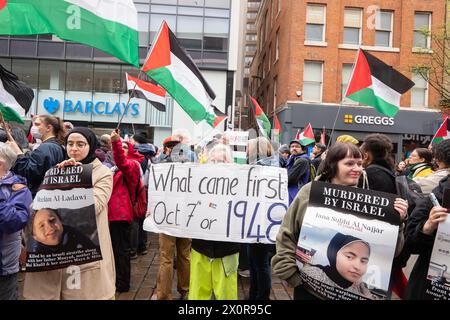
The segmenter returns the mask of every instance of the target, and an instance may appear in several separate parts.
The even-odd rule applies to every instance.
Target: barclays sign
[[[53,97],[49,97],[43,101],[43,105],[46,111],[52,114],[56,113],[62,106],[64,114],[76,113],[81,114],[102,115],[121,116],[122,113],[136,117],[140,116],[139,103],[132,103],[127,107],[126,103],[122,102],[113,103],[102,101],[95,101],[89,100],[83,101],[79,100],[65,99],[61,102]]]

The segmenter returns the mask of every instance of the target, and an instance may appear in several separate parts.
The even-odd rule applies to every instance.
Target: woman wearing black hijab
[[[95,152],[97,144],[97,139],[94,133],[88,128],[73,128],[65,139],[66,148],[69,159],[58,164],[59,168],[84,164],[92,164],[92,178],[97,227],[101,252],[102,260],[79,266],[79,286],[74,288],[71,284],[74,270],[67,268],[43,272],[26,273],[24,289],[24,298],[35,300],[64,300],[68,299],[85,300],[106,300],[115,298],[115,270],[113,254],[108,224],[108,203],[112,190],[112,172],[96,158]]]
[[[307,183],[299,192],[286,213],[276,238],[276,254],[272,259],[272,270],[281,280],[285,280],[290,286],[294,287],[294,299],[325,299],[325,296],[320,296],[304,284],[302,280],[299,268],[297,265],[296,254],[297,245],[303,222],[303,219],[309,202],[311,187],[311,183]],[[349,143],[337,143],[329,149],[326,159],[322,161],[319,171],[323,174],[317,179],[333,184],[356,187],[363,170],[362,166],[363,162],[362,154],[358,147]],[[338,280],[337,274],[332,271],[334,258],[332,254],[339,246],[333,246],[330,250],[330,268],[323,267],[322,271],[344,286],[349,283]],[[396,198],[394,205],[395,210],[398,212],[402,220],[406,217],[408,205],[406,201],[400,198]],[[404,241],[403,230],[403,223],[399,230],[396,248],[396,254],[399,254],[403,246]],[[356,277],[358,272],[354,272],[354,277]],[[351,277],[346,280],[350,281]],[[335,241],[339,242],[337,238]]]
[[[336,233],[329,243],[327,250],[327,257],[330,264],[325,266],[319,265],[306,265],[301,269],[307,275],[321,282],[330,286],[345,290],[352,293],[372,299],[378,298],[370,293],[366,285],[361,280],[366,272],[370,256],[370,245],[366,242],[350,235],[345,235],[341,233]]]

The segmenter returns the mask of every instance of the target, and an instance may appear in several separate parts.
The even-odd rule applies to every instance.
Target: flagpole
[[[353,69],[351,75],[349,79],[345,93],[343,98],[344,98],[348,95],[347,94],[351,80],[355,71],[355,70],[360,53],[361,49],[361,47],[359,44],[355,62],[354,60]],[[330,136],[330,138],[327,145],[327,149],[329,148],[332,140],[333,134],[335,130],[335,128],[339,115],[342,105],[342,100],[341,103],[339,105],[335,120],[334,121],[334,122]]]
[[[131,99],[134,95],[137,84],[137,82],[135,82],[135,84],[133,88],[131,93],[129,93],[129,97],[125,108],[123,113],[122,114],[120,119],[119,120],[118,124],[116,128],[116,130],[119,130],[124,116],[126,113],[129,107],[130,101]],[[138,79],[139,81],[142,73],[142,70],[140,68],[138,76]],[[134,132],[134,127],[133,130]],[[128,92],[128,89],[127,90]]]
[[[122,115],[118,123],[116,130],[118,130],[125,114],[129,106],[129,101],[130,103],[131,98],[134,94],[137,84],[137,82],[136,82],[133,89],[131,94],[129,94],[129,98],[123,114]],[[147,46],[152,48],[148,50],[147,53],[146,59],[144,61],[147,61],[154,47],[149,44],[149,45]],[[157,38],[160,33],[165,22],[165,20],[164,19],[160,26],[158,33],[156,34],[154,39],[158,39]],[[138,79],[139,81],[142,73],[142,69],[139,69]],[[145,62],[144,63],[145,66]]]

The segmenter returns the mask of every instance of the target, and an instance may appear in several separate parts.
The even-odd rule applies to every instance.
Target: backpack
[[[135,194],[130,194],[130,199],[132,203],[133,217],[133,219],[140,219],[145,218],[147,210],[147,194],[146,189],[143,178],[141,173],[136,189]],[[128,186],[125,177],[122,175],[124,181],[127,186],[128,190]]]
[[[147,208],[147,194],[143,179],[141,178],[140,177],[136,190],[135,197],[133,203],[133,219],[141,219],[145,217],[146,216]]]
[[[404,175],[397,176],[392,172],[386,168],[382,166],[374,164],[369,165],[373,166],[382,170],[388,173],[394,178],[396,189],[397,195],[402,198],[408,201],[408,215],[412,212],[416,205],[418,201],[425,198],[422,192],[420,185],[416,182],[410,178]]]

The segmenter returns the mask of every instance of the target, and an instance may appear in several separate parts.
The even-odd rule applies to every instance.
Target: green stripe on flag
[[[375,108],[379,112],[385,115],[390,117],[394,117],[397,113],[399,109],[399,107],[389,103],[374,94],[374,91],[370,88],[365,88],[348,96],[350,99],[365,105],[371,106]]]
[[[64,1],[60,0],[27,0],[25,3],[20,1],[8,2],[7,6],[0,12],[0,34],[17,35],[56,34],[60,39],[82,43],[99,49],[135,66],[139,67],[138,46],[138,31],[120,23],[104,19],[87,10]]]
[[[23,124],[24,124],[24,122],[22,118],[13,108],[6,106],[4,106],[1,102],[0,105],[0,111],[3,115],[3,118],[5,122],[13,121],[16,122]]]
[[[154,69],[146,72],[149,76],[164,88],[183,109],[192,119],[193,121],[197,123],[207,118],[209,124],[210,119],[206,117],[210,114],[206,112],[206,108],[200,103],[181,85],[177,82],[170,71],[167,68],[163,67],[162,68]]]

